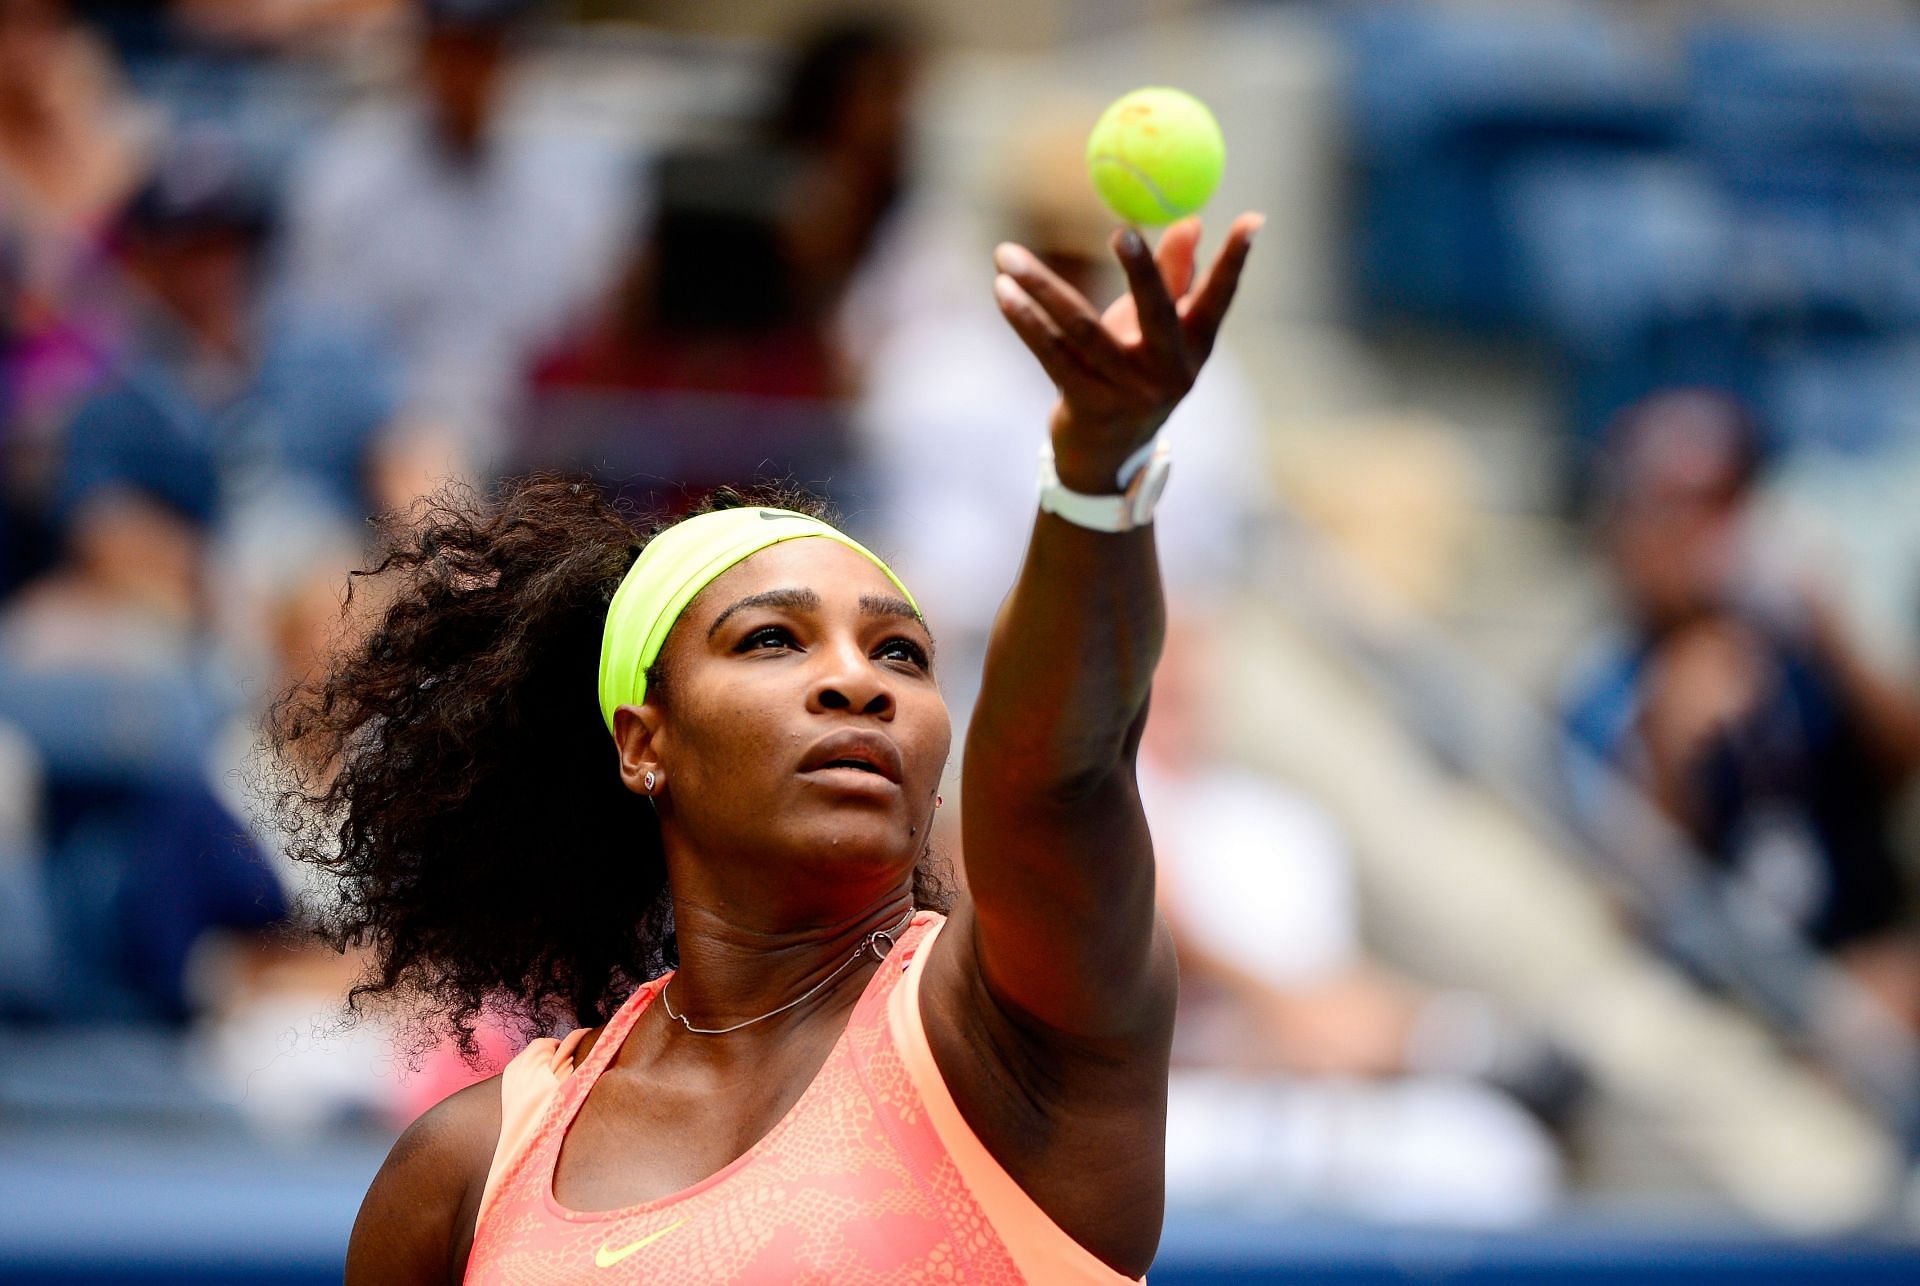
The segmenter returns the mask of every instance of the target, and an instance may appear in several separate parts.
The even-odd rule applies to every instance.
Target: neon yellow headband
[[[604,629],[598,679],[600,708],[611,733],[617,707],[644,701],[647,670],[654,664],[677,618],[702,589],[730,568],[756,552],[786,540],[813,536],[833,540],[865,556],[884,572],[917,613],[920,609],[902,582],[879,557],[837,529],[812,517],[784,509],[740,508],[707,513],[683,521],[657,534],[637,557],[610,602]]]

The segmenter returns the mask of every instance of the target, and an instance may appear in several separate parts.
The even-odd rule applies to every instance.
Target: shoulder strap
[[[573,1052],[590,1029],[579,1028],[560,1039],[537,1038],[511,1060],[501,1074],[501,1127],[478,1210],[478,1219],[484,1220],[511,1162],[528,1148],[547,1108],[562,1083],[573,1071]]]
[[[478,1208],[478,1218],[483,1222],[515,1161],[527,1153],[556,1098],[577,1074],[583,1094],[607,1067],[653,992],[657,991],[670,974],[640,986],[603,1028],[583,1064],[575,1066],[575,1053],[590,1029],[576,1028],[561,1039],[543,1038],[534,1040],[508,1063],[501,1076],[501,1129]]]

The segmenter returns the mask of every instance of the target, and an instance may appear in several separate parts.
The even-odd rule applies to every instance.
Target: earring
[[[936,794],[935,803],[935,807],[937,808],[943,805],[943,796]]]
[[[657,779],[656,775],[651,769],[644,774],[643,781],[644,790],[650,793],[655,789]]]

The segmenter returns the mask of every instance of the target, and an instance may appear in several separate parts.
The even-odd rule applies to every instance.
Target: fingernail
[[[994,294],[1003,302],[1012,303],[1018,299],[1018,286],[1009,276],[1002,274],[996,276],[993,283]]]
[[[1246,235],[1249,242],[1264,227],[1267,217],[1263,214],[1255,214],[1248,227]]]
[[[1002,271],[1010,274],[1020,272],[1030,266],[1031,256],[1021,247],[1012,243],[1002,243],[994,250],[994,259],[997,267]]]
[[[1124,230],[1122,237],[1122,250],[1129,255],[1137,255],[1143,252],[1145,248],[1144,240],[1135,228],[1129,227]]]

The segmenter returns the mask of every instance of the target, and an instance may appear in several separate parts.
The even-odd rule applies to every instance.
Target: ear
[[[659,755],[660,747],[659,733],[663,725],[663,713],[658,706],[650,703],[642,705],[621,705],[614,713],[614,736],[619,756],[621,779],[628,789],[638,794],[658,795],[667,775]],[[643,784],[649,771],[654,775],[653,789],[649,791]]]

